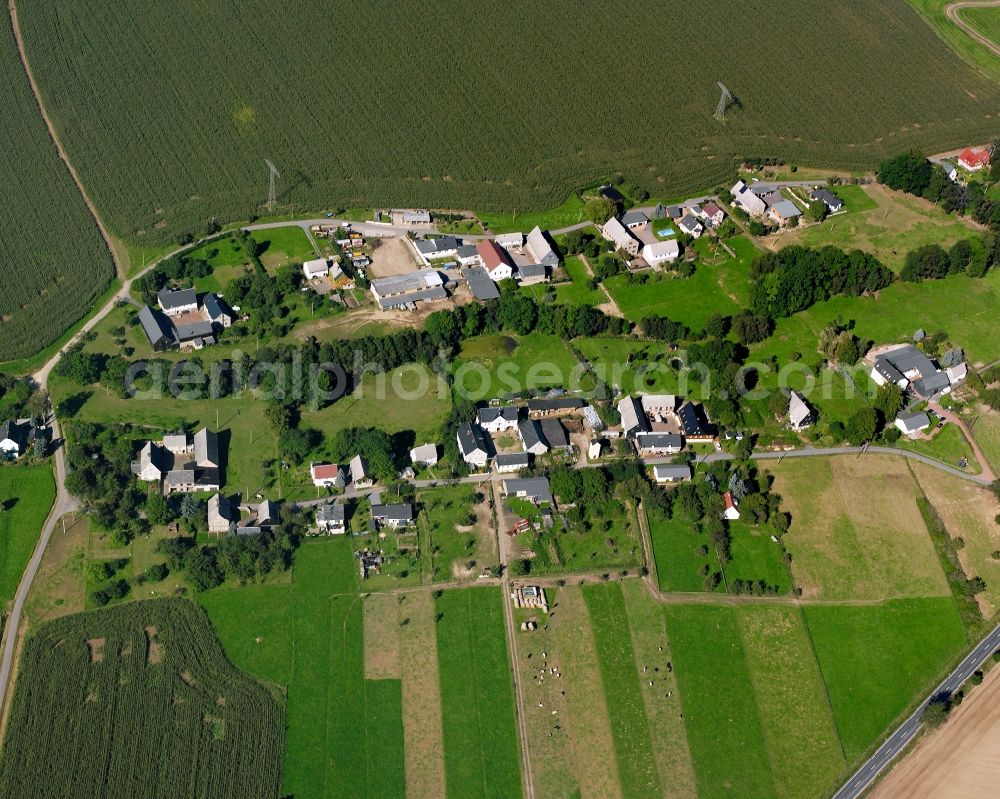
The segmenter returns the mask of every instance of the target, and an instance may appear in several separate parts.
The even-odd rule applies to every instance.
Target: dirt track
[[[1000,0],[960,2],[953,3],[946,7],[945,12],[949,20],[962,30],[969,36],[996,55],[1000,57],[1000,46],[982,34],[970,25],[961,19],[959,12],[963,9],[985,7],[995,7],[1000,6]]]
[[[1000,784],[1000,668],[993,668],[981,686],[973,688],[967,700],[957,709],[944,727],[923,741],[913,752],[900,762],[871,793],[871,799],[969,799],[993,795]]]

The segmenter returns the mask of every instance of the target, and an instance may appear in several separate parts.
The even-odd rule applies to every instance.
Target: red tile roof
[[[496,267],[502,264],[508,265],[513,268],[514,265],[507,252],[492,240],[483,240],[476,244],[477,252],[481,258],[486,269],[491,272]]]
[[[984,166],[989,164],[990,160],[989,152],[984,149],[980,149],[976,150],[971,148],[966,148],[960,155],[958,160],[964,165],[971,167],[978,166]]]
[[[736,507],[733,496],[730,491],[725,492],[723,497],[725,510],[735,509]]]
[[[312,475],[314,479],[333,479],[337,477],[340,470],[338,465],[334,464],[316,464],[311,467]]]

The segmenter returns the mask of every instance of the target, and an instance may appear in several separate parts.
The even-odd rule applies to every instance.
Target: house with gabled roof
[[[617,409],[620,415],[624,436],[631,438],[641,432],[649,432],[651,428],[648,418],[640,400],[630,396],[626,396],[617,403]]]
[[[27,449],[29,438],[30,426],[10,419],[0,426],[0,453],[6,457],[15,459],[24,454]]]
[[[477,242],[477,251],[491,280],[498,282],[513,277],[515,265],[508,252],[493,241],[487,239]]]
[[[639,432],[635,437],[636,448],[643,457],[654,457],[677,454],[682,449],[684,444],[682,436],[676,433],[658,432]]]
[[[551,503],[553,499],[548,478],[543,477],[536,478],[511,478],[502,480],[502,491],[505,497],[513,497],[525,499],[535,504],[546,502]]]
[[[921,430],[930,427],[931,421],[927,413],[923,412],[914,412],[910,413],[900,413],[894,421],[894,425],[902,434],[912,438],[916,438]]]
[[[216,492],[209,500],[207,506],[207,514],[208,532],[217,535],[229,533],[235,519],[232,506],[229,498]]]
[[[495,459],[496,472],[500,473],[511,473],[526,469],[530,466],[530,455],[525,451],[520,453],[498,453]]]
[[[699,238],[705,230],[702,224],[692,213],[688,213],[677,222],[679,228],[685,233],[695,238]]]
[[[437,464],[438,460],[438,446],[434,443],[426,443],[410,450],[410,457],[411,463],[415,465],[430,466]]]
[[[674,263],[680,256],[680,247],[678,242],[674,238],[669,240],[657,242],[652,244],[646,244],[641,251],[641,256],[645,262],[655,269],[664,263]]]
[[[329,464],[317,462],[310,463],[310,475],[315,487],[323,487],[344,488],[346,484],[346,479],[345,470],[337,464]]]
[[[549,449],[548,443],[541,432],[538,422],[532,419],[528,418],[526,419],[521,419],[518,424],[518,430],[521,438],[524,451],[537,456],[545,454]]]
[[[464,423],[457,428],[457,441],[460,453],[467,464],[479,468],[485,467],[489,460],[489,452],[487,442],[482,430],[478,424]]]
[[[161,311],[169,317],[173,317],[198,310],[197,294],[194,288],[177,289],[163,288],[157,294],[157,300]]]
[[[990,154],[988,149],[982,148],[967,148],[957,157],[958,164],[968,171],[973,172],[981,170],[990,165]]]
[[[139,460],[132,463],[132,470],[137,476],[139,480],[147,482],[159,482],[171,468],[171,456],[163,447],[151,441],[147,441],[140,451]]]
[[[789,391],[789,422],[792,430],[799,431],[814,424],[815,420],[812,410],[802,395],[795,391]]]
[[[170,348],[175,342],[172,326],[166,321],[160,313],[144,305],[139,309],[138,319],[145,335],[153,350],[159,352]]]
[[[691,479],[692,474],[691,465],[686,464],[670,464],[654,465],[653,470],[654,478],[657,483],[670,483],[687,480]]]
[[[380,526],[385,526],[395,529],[413,524],[414,518],[413,504],[408,503],[400,503],[398,504],[376,504],[371,506],[371,518]]]
[[[738,509],[738,502],[730,491],[726,491],[723,496],[724,511],[722,515],[725,520],[738,520],[740,517],[740,513]]]
[[[535,260],[539,264],[553,268],[558,265],[559,261],[558,255],[553,248],[547,237],[540,227],[536,226],[528,235],[526,241],[526,247],[529,253]]]
[[[513,405],[491,406],[478,409],[477,414],[478,425],[484,430],[493,434],[515,429],[518,425],[520,414],[518,407]]]
[[[549,268],[544,264],[538,263],[536,264],[526,264],[518,267],[516,278],[519,284],[523,286],[528,286],[549,281]]]
[[[351,481],[355,488],[363,488],[373,486],[374,480],[370,474],[367,460],[359,454],[352,458],[349,465],[349,469]]]
[[[631,230],[639,228],[649,223],[649,218],[645,212],[637,209],[632,209],[625,212],[622,216],[620,221],[627,229]]]
[[[819,187],[810,191],[809,195],[810,201],[822,201],[831,213],[835,213],[843,208],[843,200],[827,188]]]
[[[330,535],[344,534],[346,531],[346,505],[339,503],[331,503],[318,506],[316,513],[316,521],[318,530],[322,533]]]
[[[633,256],[639,255],[640,243],[616,217],[611,217],[607,221],[600,229],[604,238],[613,244],[616,250],[622,250]]]
[[[741,208],[744,212],[753,217],[757,217],[761,216],[766,212],[767,208],[766,204],[753,192],[748,187],[744,181],[738,180],[730,190],[734,204]]]

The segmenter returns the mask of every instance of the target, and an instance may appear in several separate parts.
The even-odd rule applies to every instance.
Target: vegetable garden
[[[20,60],[9,19],[0,29],[0,138],[3,142],[4,168],[0,176],[3,201],[0,214],[0,362],[29,356],[51,343],[82,316],[107,285],[113,273],[112,259],[77,189],[57,153],[41,117]]]
[[[304,1],[280,9],[264,1],[123,5],[113,0],[72,0],[61,3],[22,2],[21,22],[31,63],[71,158],[114,231],[135,241],[163,242],[185,231],[199,232],[213,218],[245,218],[260,211],[267,193],[266,157],[281,169],[278,203],[284,211],[389,204],[463,208],[518,214],[560,205],[572,190],[621,172],[657,196],[677,196],[725,180],[741,158],[768,158],[850,169],[871,169],[880,158],[911,146],[938,150],[993,136],[1000,88],[961,61],[904,0],[846,0],[817,15],[810,5],[791,0],[757,3],[634,2],[609,13],[597,1],[431,4],[415,17],[407,6],[365,0],[329,9]],[[723,123],[713,118],[721,79],[741,102]]]
[[[42,627],[28,637],[22,656],[0,772],[0,798],[21,799],[87,796],[177,799],[184,797],[277,797],[280,786],[284,722],[282,708],[264,686],[239,673],[227,660],[204,613],[192,603],[177,598],[138,602],[61,618]]]

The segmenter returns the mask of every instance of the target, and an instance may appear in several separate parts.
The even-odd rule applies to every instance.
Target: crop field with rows
[[[56,339],[85,313],[93,301],[103,292],[113,273],[112,261],[97,228],[69,174],[59,157],[39,112],[20,60],[9,19],[5,17],[0,27],[0,139],[3,143],[4,166],[0,176],[0,193],[4,199],[0,209],[0,362],[29,356]]]
[[[742,157],[773,157],[816,166],[868,169],[885,155],[915,145],[933,152],[994,135],[1000,88],[955,55],[905,0],[846,0],[817,11],[797,0],[656,3],[645,0],[617,4],[613,14],[598,0],[435,3],[420,8],[365,0],[336,6],[303,0],[279,7],[263,0],[221,0],[208,4],[122,4],[114,0],[71,0],[55,3],[21,1],[20,14],[29,57],[66,148],[112,229],[133,241],[166,241],[213,218],[244,218],[259,210],[267,195],[266,157],[282,170],[277,190],[283,211],[380,204],[462,208],[514,214],[560,205],[571,191],[619,171],[661,197],[676,196],[726,180]],[[719,80],[741,101],[723,123],[714,119]]]
[[[183,599],[159,599],[128,604],[58,619],[30,634],[23,651],[0,770],[0,798],[21,799],[84,796],[178,799],[236,796],[252,799],[279,795],[284,728],[282,707],[263,685],[237,671],[227,660],[202,609]]]

